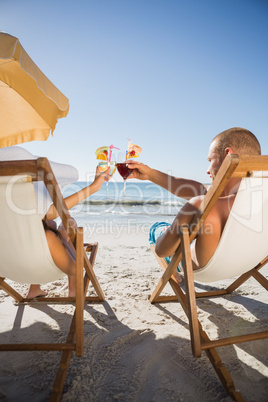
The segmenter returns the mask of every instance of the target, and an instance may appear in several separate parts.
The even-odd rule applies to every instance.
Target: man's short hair
[[[246,129],[238,127],[234,127],[224,131],[217,135],[213,140],[217,140],[216,150],[221,157],[223,155],[226,148],[232,148],[233,151],[239,154],[248,155],[261,155],[261,147],[259,141],[253,133]]]

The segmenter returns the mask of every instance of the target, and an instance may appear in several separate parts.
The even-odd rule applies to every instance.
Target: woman
[[[58,216],[58,213],[53,203],[49,208],[43,220],[44,228],[49,249],[53,260],[56,266],[66,274],[68,275],[69,293],[69,297],[75,296],[76,292],[76,274],[75,251],[72,242],[71,242],[63,225],[59,225],[58,230],[55,220]],[[77,192],[69,196],[64,199],[68,210],[101,189],[103,182],[107,181],[109,169],[102,173],[100,173],[98,165],[97,167],[94,181],[89,185]],[[31,284],[26,298],[33,298],[47,295],[47,293],[41,289],[40,284]],[[77,223],[73,220],[74,226]]]
[[[76,269],[75,260],[75,251],[73,245],[68,236],[63,225],[57,226],[55,220],[58,216],[57,211],[53,204],[48,192],[43,182],[34,182],[38,213],[43,222],[45,232],[47,241],[52,258],[58,268],[68,275],[69,285],[69,296],[75,296],[75,287],[76,289],[75,276]],[[89,185],[75,193],[65,198],[65,202],[68,210],[91,195],[100,190],[103,182],[108,180],[109,168],[101,174],[97,166],[94,181]],[[77,181],[78,177],[78,171],[72,166],[49,161],[52,169],[59,185],[63,187]],[[2,161],[38,159],[36,157],[23,148],[18,146],[0,148],[0,160]],[[39,283],[30,285],[27,297],[32,298],[40,296],[46,296],[47,293],[41,289]],[[76,225],[75,221],[72,222]]]

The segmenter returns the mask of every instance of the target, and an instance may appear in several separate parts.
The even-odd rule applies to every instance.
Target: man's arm
[[[148,166],[138,162],[130,161],[128,163],[128,167],[133,170],[133,171],[129,178],[135,178],[141,180],[149,180],[167,190],[173,194],[177,196],[188,200],[199,195],[206,195],[207,190],[203,184],[196,181],[182,178],[178,178],[159,171],[151,168]]]
[[[168,228],[157,240],[155,248],[156,254],[160,257],[165,257],[173,255],[177,248],[179,244],[180,240],[179,230],[180,226],[185,225],[189,225],[189,226],[201,203],[203,198],[201,195],[200,197],[196,197],[189,202],[188,202],[183,206],[171,225]]]

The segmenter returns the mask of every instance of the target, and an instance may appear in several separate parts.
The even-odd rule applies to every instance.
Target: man
[[[158,256],[163,257],[171,256],[177,248],[179,243],[179,227],[184,224],[190,225],[192,219],[204,198],[207,191],[204,185],[195,181],[173,177],[161,172],[155,170],[145,165],[131,161],[128,167],[134,170],[130,177],[145,180],[149,180],[178,196],[189,200],[181,209],[171,225],[166,227],[161,236],[156,240],[155,249]],[[198,269],[204,267],[209,261],[213,255],[217,247],[237,193],[241,179],[232,178],[229,182],[205,221],[204,224],[191,248],[192,259],[193,263],[193,269]],[[261,155],[261,150],[260,145],[254,134],[243,128],[239,128],[235,127],[222,132],[213,139],[210,146],[208,154],[209,167],[207,173],[211,178],[213,182],[220,167],[224,159],[228,154],[249,155]],[[177,277],[178,283],[182,280]]]

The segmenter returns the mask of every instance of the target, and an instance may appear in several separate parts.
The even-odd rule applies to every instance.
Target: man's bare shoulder
[[[219,197],[209,214],[207,218],[207,220],[214,220],[212,221],[219,219],[219,218],[225,222],[227,219],[233,204],[235,197],[235,195],[229,195],[231,196]],[[194,197],[189,200],[187,204],[193,206],[196,210],[199,208],[205,197],[205,195],[201,195]]]
[[[205,195],[199,195],[194,197],[193,197],[189,200],[188,201],[189,203],[197,208],[199,208],[199,207],[204,199],[205,197]]]

